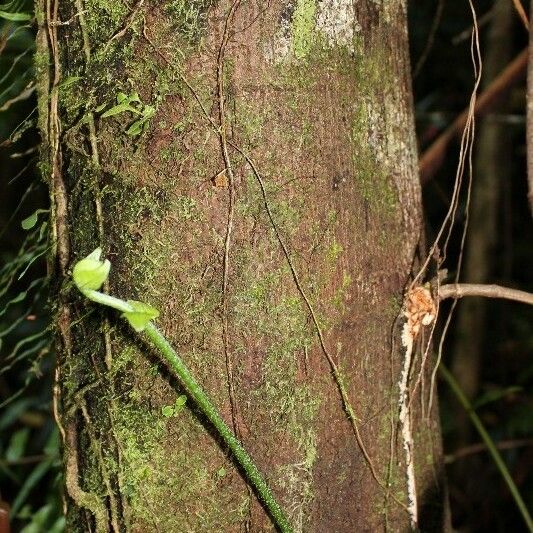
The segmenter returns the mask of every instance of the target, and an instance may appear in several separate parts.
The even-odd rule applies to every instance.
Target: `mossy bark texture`
[[[398,383],[402,357],[395,324],[421,232],[421,210],[410,90],[405,1],[283,0],[190,0],[119,2],[109,0],[43,1],[38,5],[40,110],[44,142],[43,171],[49,183],[52,202],[53,269],[57,285],[58,379],[54,401],[64,443],[68,531],[206,532],[273,531],[271,522],[210,426],[192,404],[179,409],[180,385],[150,350],[123,327],[118,317],[81,300],[69,282],[69,267],[100,245],[112,263],[109,293],[150,303],[162,311],[157,323],[212,398],[265,475],[297,532],[407,531],[405,460],[398,434]],[[422,529],[441,529],[443,495],[437,413],[413,419],[417,484]],[[351,424],[339,388],[340,380],[356,418]],[[414,410],[425,402],[414,397]]]

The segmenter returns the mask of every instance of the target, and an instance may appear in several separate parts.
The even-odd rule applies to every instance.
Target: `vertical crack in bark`
[[[97,533],[108,531],[107,509],[96,494],[84,491],[79,484],[78,443],[78,435],[74,415],[66,427],[65,456],[65,483],[69,495],[76,503],[79,506],[90,511],[95,520]]]

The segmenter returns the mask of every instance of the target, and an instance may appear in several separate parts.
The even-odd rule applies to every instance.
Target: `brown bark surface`
[[[131,4],[80,1],[65,5],[45,4],[40,53],[48,53],[53,68],[49,86],[42,89],[41,103],[54,210],[59,346],[57,407],[64,437],[69,531],[271,531],[272,524],[214,434],[193,404],[167,417],[181,386],[116,317],[85,303],[69,288],[66,267],[101,245],[112,264],[109,293],[150,303],[162,310],[159,325],[213,399],[266,476],[297,532],[407,531],[405,460],[398,432],[398,385],[402,356],[394,325],[420,236],[421,211],[411,99],[404,2],[292,2],[208,1],[139,2]],[[415,463],[422,529],[442,531],[444,505],[437,412],[426,421],[414,415]],[[142,113],[150,105],[156,109],[137,136],[127,132],[140,116],[127,111],[103,118],[101,114],[117,105],[118,93],[140,96],[132,104]],[[348,418],[328,358],[336,364],[357,419],[358,439]]]

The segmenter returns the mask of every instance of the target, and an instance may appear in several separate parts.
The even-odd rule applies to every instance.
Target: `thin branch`
[[[426,62],[428,58],[433,47],[435,38],[437,31],[442,19],[442,15],[444,8],[445,0],[438,0],[438,3],[434,17],[430,28],[425,47],[417,62],[412,75],[413,79],[416,79],[422,68]]]
[[[533,216],[533,53],[528,54],[527,71],[527,126],[526,137],[527,163],[528,185],[528,200],[531,212]],[[531,47],[533,40],[533,23],[530,28],[529,42]],[[531,11],[533,14],[533,0],[531,1]]]
[[[488,112],[499,100],[503,98],[516,83],[522,79],[527,70],[528,60],[528,49],[526,48],[508,65],[477,99],[474,111],[475,116],[483,115]],[[419,162],[420,178],[423,185],[432,179],[440,167],[444,159],[449,143],[464,130],[468,117],[469,109],[465,109],[455,120],[433,143],[422,155]]]
[[[520,1],[521,0],[512,0],[513,3],[516,11],[518,15],[522,21],[526,30],[529,31],[530,27],[529,26],[529,21],[525,11]]]
[[[481,452],[488,451],[488,448],[485,443],[477,443],[457,450],[452,454],[447,454],[445,457],[445,463],[450,464],[458,460]],[[533,439],[515,439],[513,440],[502,441],[495,443],[495,447],[499,450],[505,450],[514,449],[520,447],[526,447],[533,446]]]
[[[533,293],[529,293],[524,291],[508,288],[493,284],[474,284],[461,283],[457,284],[449,284],[441,286],[439,290],[439,300],[443,300],[447,298],[459,299],[465,296],[478,296],[492,298],[497,298],[511,300],[533,305]]]

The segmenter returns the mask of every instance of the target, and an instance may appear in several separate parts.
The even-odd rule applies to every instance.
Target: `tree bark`
[[[57,307],[58,356],[56,408],[64,439],[68,531],[270,531],[273,525],[224,448],[194,405],[171,412],[181,388],[152,352],[124,329],[116,317],[81,301],[67,278],[72,263],[100,245],[112,263],[109,293],[149,303],[161,309],[159,324],[261,468],[297,532],[409,530],[405,455],[398,428],[398,393],[403,356],[396,321],[421,234],[421,205],[411,99],[405,5],[403,1],[195,1],[121,3],[43,0],[38,57],[44,172],[51,189]],[[445,501],[437,411],[423,420],[418,406],[428,398],[412,399],[415,468],[421,528],[426,531],[445,529]],[[115,107],[127,96],[136,112]],[[357,436],[346,412],[351,408],[356,416]],[[340,396],[339,378],[346,389],[349,405]]]

